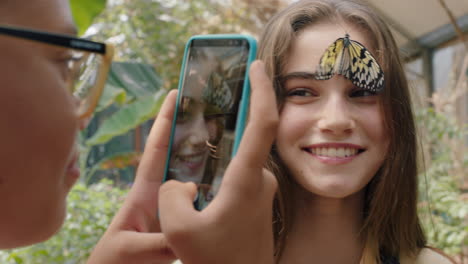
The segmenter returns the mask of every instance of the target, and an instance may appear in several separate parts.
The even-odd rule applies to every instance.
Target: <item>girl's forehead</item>
[[[301,71],[314,72],[322,56],[329,47],[331,45],[339,38],[344,38],[347,33],[350,39],[361,43],[373,53],[373,50],[370,44],[371,42],[368,38],[365,32],[347,23],[319,23],[307,27],[300,31],[292,44],[283,74],[293,72]]]

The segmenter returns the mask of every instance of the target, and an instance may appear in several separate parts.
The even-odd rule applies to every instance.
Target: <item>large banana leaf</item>
[[[96,108],[95,112],[100,112],[108,107],[114,103],[118,105],[122,105],[126,102],[127,94],[125,90],[123,89],[107,83]]]
[[[159,76],[155,71],[154,67],[151,65],[141,63],[129,62],[113,62],[107,83],[116,87],[122,88],[126,91],[128,99],[130,100],[134,98],[146,97],[151,95],[158,91],[161,87],[163,82]]]
[[[120,109],[101,124],[97,132],[84,143],[89,147],[100,144],[104,144],[114,137],[121,135],[133,129],[143,122],[152,118],[157,114],[164,99],[167,91],[161,90],[154,94],[154,96],[148,97],[140,98]]]

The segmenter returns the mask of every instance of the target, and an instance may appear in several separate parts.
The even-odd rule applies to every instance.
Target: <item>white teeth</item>
[[[336,155],[341,157],[344,156],[345,156],[345,152],[344,148],[338,148],[336,152]]]
[[[319,156],[332,157],[342,158],[356,155],[358,153],[358,149],[354,148],[312,148],[310,151],[311,153]]]
[[[346,156],[350,156],[351,154],[351,149],[348,148],[343,150],[346,150],[344,151]]]

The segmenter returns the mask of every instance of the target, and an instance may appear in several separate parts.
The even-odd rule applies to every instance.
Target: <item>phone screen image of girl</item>
[[[205,114],[210,109],[209,104],[200,99],[188,96],[182,96],[177,112],[176,128],[174,133],[170,165],[170,178],[184,182],[191,181],[200,183],[202,179],[210,153],[210,146],[214,147],[222,136],[222,130],[223,122],[222,117],[210,117]]]
[[[246,53],[244,47],[234,46],[230,47],[223,46],[219,47],[199,47],[193,48],[190,54],[182,90],[178,105],[175,128],[172,145],[168,177],[184,182],[191,181],[197,183],[199,190],[199,195],[196,202],[198,208],[203,208],[212,200],[218,189],[225,170],[231,158],[235,134],[237,115],[237,104],[241,98],[245,68]]]
[[[197,50],[194,50],[188,62],[187,71],[183,86],[182,92],[178,106],[169,167],[169,178],[178,180],[184,182],[190,181],[200,184],[206,169],[210,156],[210,151],[214,151],[219,141],[222,137],[224,124],[224,117],[221,109],[209,102],[210,96],[207,96],[212,88],[214,75],[219,75],[221,70],[218,63],[213,56]],[[215,167],[208,170],[214,171]]]
[[[222,130],[223,122],[222,117],[214,118],[205,117],[205,113],[207,109],[207,104],[202,101],[187,97],[183,97],[178,111],[178,115],[171,156],[170,169],[170,177],[183,182],[192,181],[198,183],[202,180],[207,161],[210,155],[210,146],[214,148],[222,135]]]

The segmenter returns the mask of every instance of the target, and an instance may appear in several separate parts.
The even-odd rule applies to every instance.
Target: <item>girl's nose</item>
[[[322,132],[339,136],[349,134],[352,132],[355,127],[355,122],[352,116],[349,108],[346,101],[346,98],[341,98],[337,96],[331,96],[326,103],[322,109],[322,113],[319,121],[318,122],[318,127]]]
[[[191,134],[189,138],[189,142],[190,141],[192,145],[202,145],[204,146],[206,141],[209,140],[209,133],[207,124],[204,118],[203,113],[198,113],[193,122],[193,124],[191,128]]]

